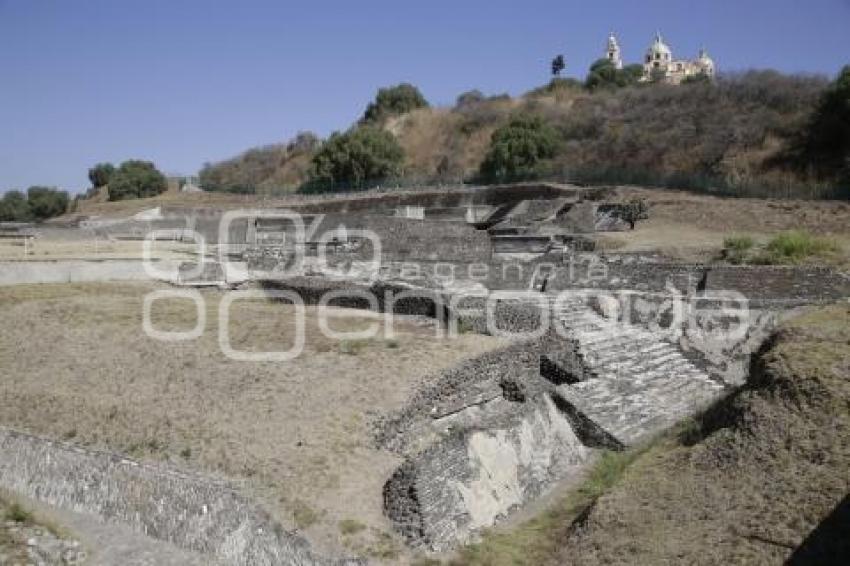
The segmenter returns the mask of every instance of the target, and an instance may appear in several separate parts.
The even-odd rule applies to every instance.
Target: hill
[[[557,131],[559,144],[554,157],[540,164],[535,176],[546,179],[664,186],[739,195],[809,198],[837,196],[828,183],[814,178],[794,161],[793,151],[800,143],[829,82],[823,77],[785,75],[772,71],[755,71],[720,76],[715,83],[703,82],[678,86],[658,84],[588,90],[575,81],[559,80],[516,98],[464,93],[453,108],[424,107],[384,118],[379,125],[395,135],[405,154],[401,184],[428,183],[458,183],[476,179],[495,130],[517,116],[537,116]],[[205,166],[201,178],[206,189],[239,192],[279,193],[295,191],[309,176],[311,157],[319,142],[303,145],[294,140],[286,144],[253,149],[233,159]]]

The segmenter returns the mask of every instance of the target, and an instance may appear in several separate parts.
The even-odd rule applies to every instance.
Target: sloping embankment
[[[665,440],[640,457],[611,492],[598,499],[593,508],[574,525],[554,564],[706,564],[737,563],[846,564],[850,558],[850,379],[850,307],[845,303],[811,311],[785,324],[754,363],[748,384],[703,417],[690,438]]]

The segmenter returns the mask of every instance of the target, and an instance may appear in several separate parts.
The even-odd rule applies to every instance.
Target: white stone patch
[[[586,450],[574,433],[569,423],[549,398],[545,396],[545,408],[538,408],[515,429],[473,433],[468,440],[469,464],[479,471],[478,477],[468,483],[454,482],[470,519],[467,529],[474,530],[491,526],[501,517],[507,515],[514,507],[525,503],[527,485],[523,485],[523,480],[533,479],[537,482],[547,482],[561,476],[585,460]],[[568,456],[568,461],[562,461],[563,456]]]

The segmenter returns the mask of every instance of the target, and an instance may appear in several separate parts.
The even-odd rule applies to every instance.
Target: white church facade
[[[646,82],[655,80],[672,84],[679,84],[687,78],[705,74],[711,80],[716,76],[716,66],[705,49],[701,49],[697,58],[692,60],[674,59],[671,48],[663,41],[661,34],[657,33],[653,41],[647,50],[642,64],[643,72],[642,81]],[[606,47],[605,56],[618,69],[624,68],[620,46],[614,34],[609,35]]]

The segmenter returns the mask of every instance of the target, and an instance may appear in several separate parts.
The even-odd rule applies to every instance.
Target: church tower
[[[608,35],[609,37],[607,43],[606,54],[606,58],[614,64],[615,68],[622,69],[623,65],[620,48],[617,40],[613,32]]]

